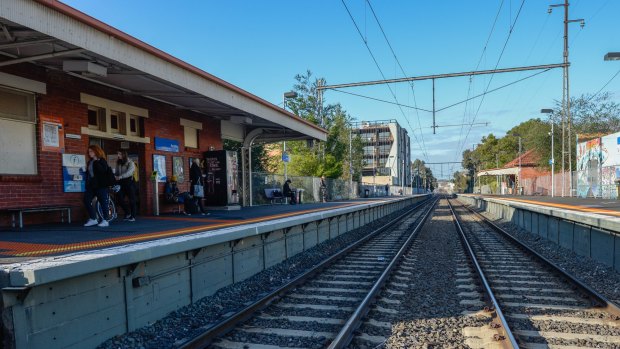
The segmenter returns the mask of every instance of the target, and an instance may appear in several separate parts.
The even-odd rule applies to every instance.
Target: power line
[[[502,8],[505,0],[502,0],[499,7],[494,20],[490,31],[483,49],[478,62],[474,70],[477,71],[480,65],[488,47],[491,38],[493,33]],[[472,82],[472,78],[470,77],[468,88],[467,98],[469,98],[471,91]],[[463,119],[463,124],[467,123],[466,122],[467,108],[467,103],[464,110]],[[459,139],[457,144],[460,144],[463,130],[461,127],[459,134]],[[458,156],[459,149],[457,146],[456,151],[457,151],[456,155]]]
[[[332,91],[351,95],[359,97],[377,101],[384,103],[401,106],[402,107],[418,110],[431,113],[433,111],[421,108],[420,108],[413,106],[408,105],[389,101],[377,98],[364,95],[358,94],[337,89],[332,89]]]
[[[612,81],[620,74],[620,70],[617,70],[619,71],[615,73],[599,90],[588,99],[588,102],[594,98],[596,96]]]
[[[531,78],[551,70],[551,68],[548,68],[525,77],[503,85],[483,93],[452,104],[442,108],[437,109],[436,112],[442,111],[450,108],[467,102],[471,100],[479,98],[486,94],[490,94],[491,93],[510,86]],[[426,112],[433,112],[430,110],[393,102],[377,98],[359,94],[337,89],[330,89],[333,91],[346,94],[377,101],[384,103],[386,103]],[[465,122],[464,125],[470,125],[470,123]]]
[[[525,3],[525,0],[522,0],[521,4],[518,11],[514,21],[510,29],[495,66],[496,70],[500,62],[509,41],[522,11],[522,9]],[[472,123],[475,122],[485,98],[486,94],[483,95],[475,114],[473,120],[472,118]],[[465,144],[470,133],[472,128],[470,127],[466,135],[462,145],[459,149],[463,149],[464,145]],[[487,92],[493,79],[494,75],[493,73],[485,89],[485,93]]]
[[[375,64],[380,73],[384,80],[386,79],[384,74],[373,53],[369,46],[367,41],[364,37],[361,31],[344,0],[341,1],[345,8],[357,31],[365,45]],[[390,85],[386,85],[393,97],[396,103],[400,104],[395,94]],[[406,118],[405,114],[402,108],[399,105],[399,109],[405,120],[409,126],[410,129],[413,129],[410,124],[408,118]],[[414,138],[420,147],[421,147],[420,141],[416,135],[412,131]],[[421,148],[423,149],[423,155],[426,159],[428,156],[425,148]]]
[[[366,0],[373,15],[391,51],[393,56],[404,77],[408,75],[405,71],[396,55],[396,54],[378,18],[370,1],[371,0]],[[419,128],[421,128],[420,118],[417,106],[417,102],[413,82],[410,82],[410,87],[412,92],[417,119]],[[420,130],[420,134],[422,141],[423,148],[426,149],[423,133]]]
[[[477,95],[467,99],[450,105],[439,109],[437,109],[437,112],[447,109],[474,99],[478,98],[507,87],[528,79],[551,70],[552,69],[545,69],[547,70],[540,71],[525,77],[509,83]],[[469,123],[465,123],[466,126]]]

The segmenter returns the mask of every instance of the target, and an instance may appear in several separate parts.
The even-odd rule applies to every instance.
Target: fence
[[[377,184],[367,183],[361,183],[359,186],[359,193],[361,197],[376,197],[398,195],[412,195],[412,187],[390,186],[388,184],[388,190],[386,193],[386,186]],[[423,189],[418,189],[419,193],[423,193]],[[413,188],[413,192],[416,193],[416,188]]]
[[[282,190],[285,179],[284,175],[256,172],[252,172],[251,181],[252,179],[252,204],[257,205],[269,203],[265,195],[265,189],[277,189]],[[303,202],[321,202],[320,191],[321,179],[317,177],[299,176],[287,176],[291,181],[291,187],[297,189],[303,189]],[[331,201],[338,200],[344,200],[358,197],[358,189],[357,182],[353,182],[352,188],[349,181],[338,179],[331,179],[327,178],[325,181],[327,186],[327,199]]]
[[[592,167],[585,171],[576,171],[560,173],[555,174],[554,182],[555,196],[571,196],[571,181],[572,183],[572,196],[582,197],[584,198],[588,197],[608,199],[618,199],[618,190],[616,182],[620,180],[620,166]],[[551,196],[552,175],[548,174],[541,176],[521,179],[521,184],[523,188],[523,195],[536,195]],[[561,187],[564,182],[564,188]]]

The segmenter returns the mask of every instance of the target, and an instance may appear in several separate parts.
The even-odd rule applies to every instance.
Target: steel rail
[[[475,252],[474,252],[464,231],[457,215],[449,199],[447,199],[448,205],[451,211],[454,221],[454,223],[473,264],[474,264],[479,277],[482,282],[486,292],[494,307],[496,315],[500,322],[504,333],[509,342],[510,346],[515,349],[520,348],[512,332],[504,315],[485,275],[479,263]]]
[[[340,349],[348,345],[352,338],[353,333],[361,323],[362,319],[367,313],[372,302],[378,294],[390,275],[393,268],[408,249],[411,244],[416,237],[430,215],[438,201],[436,198],[413,231],[386,268],[363,300],[328,347],[328,349]]]
[[[620,306],[609,299],[583,282],[575,276],[566,271],[519,240],[494,223],[478,212],[465,205],[461,205],[474,214],[495,231],[500,233],[509,240],[521,248],[527,253],[535,257],[544,264],[548,265],[553,270],[561,275],[569,281],[583,292],[590,296],[603,305],[603,309],[613,315],[620,317]]]
[[[420,207],[429,203],[430,199],[427,199],[417,204],[388,223],[370,233],[363,238],[357,241],[352,243],[341,251],[325,260],[292,280],[286,284],[274,290],[255,302],[249,305],[228,318],[208,328],[201,334],[181,344],[179,348],[183,349],[206,348],[215,339],[225,334],[233,329],[240,323],[252,317],[258,311],[266,307],[286,293],[309,280],[324,269],[328,267],[359,246],[395,225]]]

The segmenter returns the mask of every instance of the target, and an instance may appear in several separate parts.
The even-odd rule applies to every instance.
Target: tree
[[[266,153],[265,147],[262,145],[252,147],[252,171],[258,172],[262,172],[266,170],[266,166],[268,157]],[[223,149],[226,150],[236,151],[237,155],[238,161],[241,161],[241,154],[242,142],[233,141],[233,140],[224,139],[223,144]]]
[[[361,173],[363,153],[362,143],[359,137],[350,138],[350,134],[353,120],[347,113],[340,104],[319,104],[317,85],[326,83],[324,79],[312,79],[312,73],[308,71],[304,74],[295,75],[296,82],[293,89],[297,93],[297,97],[287,101],[287,105],[293,113],[315,124],[320,125],[329,130],[326,142],[314,142],[309,146],[306,141],[287,142],[287,149],[292,157],[288,167],[289,173],[293,175],[306,176],[325,176],[329,178],[354,179],[359,180]],[[353,171],[352,175],[349,170],[350,164]]]
[[[425,165],[424,161],[419,159],[415,159],[411,164],[411,169],[413,176],[413,185],[417,188],[427,188],[432,191],[436,186],[437,180],[434,176],[431,169]]]

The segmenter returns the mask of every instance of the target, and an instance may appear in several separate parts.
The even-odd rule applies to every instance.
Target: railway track
[[[502,314],[506,323],[507,341],[514,341],[513,347],[536,349],[549,348],[620,348],[620,309],[602,296],[536,253],[512,238],[500,228],[479,214],[457,203],[452,209],[458,227],[462,229],[463,237],[471,247],[472,255],[479,267],[498,305],[497,311]]]
[[[329,345],[341,347],[347,343],[369,305],[379,291],[399,259],[403,255],[435,205],[437,200],[428,201],[408,211],[389,224],[374,232],[357,244],[324,262],[320,265],[223,322],[210,328],[200,336],[181,346],[181,348],[245,348],[268,349],[283,347],[302,348],[322,348]]]

